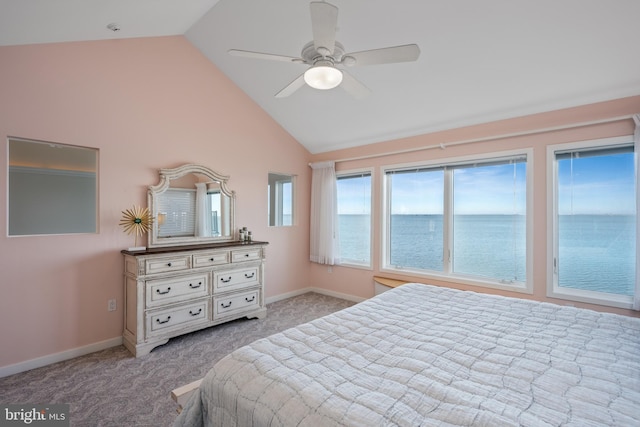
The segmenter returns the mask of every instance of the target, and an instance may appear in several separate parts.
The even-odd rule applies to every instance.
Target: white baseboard
[[[117,346],[123,343],[122,337],[117,337],[111,339],[68,350],[61,352],[40,357],[11,365],[0,367],[0,378],[59,362],[92,353],[98,351]]]
[[[264,303],[268,304],[289,298],[301,295],[312,291],[312,288],[303,288],[305,289],[301,289],[294,291],[289,292],[266,298]]]
[[[365,298],[357,297],[352,295],[331,291],[325,289],[312,287],[308,287],[302,289],[270,297],[266,299],[266,303],[268,304],[310,292],[314,292],[325,295],[354,302],[358,303],[367,299]]]

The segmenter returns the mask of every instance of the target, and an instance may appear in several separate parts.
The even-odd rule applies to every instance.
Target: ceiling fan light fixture
[[[338,69],[332,66],[324,65],[317,65],[308,69],[304,74],[304,80],[306,84],[315,89],[326,90],[337,87],[342,82],[343,76],[342,72]]]

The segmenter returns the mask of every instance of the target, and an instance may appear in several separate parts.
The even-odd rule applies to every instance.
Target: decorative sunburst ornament
[[[144,208],[134,205],[132,209],[128,209],[122,212],[123,216],[119,225],[122,226],[127,234],[135,234],[135,248],[129,248],[129,250],[143,250],[147,247],[137,247],[137,238],[150,230],[153,222],[153,218],[149,212],[148,208]]]

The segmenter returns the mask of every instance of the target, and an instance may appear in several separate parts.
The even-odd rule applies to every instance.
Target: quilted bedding
[[[640,426],[640,319],[563,306],[418,284],[407,284],[346,309],[255,342],[232,353],[216,363],[176,421],[176,426],[433,426]]]

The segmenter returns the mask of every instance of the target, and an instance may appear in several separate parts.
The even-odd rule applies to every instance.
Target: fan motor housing
[[[319,53],[316,49],[313,40],[304,46],[301,53],[301,57],[306,64],[313,65],[320,60],[329,60],[334,63],[340,63],[345,52],[343,47],[340,43],[336,41],[333,54],[328,56],[324,56]]]

